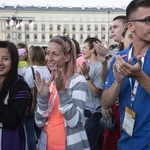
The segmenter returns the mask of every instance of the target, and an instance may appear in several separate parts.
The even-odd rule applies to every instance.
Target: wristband
[[[90,80],[91,79],[90,76],[85,77],[86,80]]]

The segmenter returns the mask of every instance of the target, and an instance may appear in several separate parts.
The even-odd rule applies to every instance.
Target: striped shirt
[[[85,79],[82,75],[76,74],[72,76],[71,76],[68,82],[67,89],[66,91],[60,94],[59,95],[60,104],[58,108],[63,115],[65,124],[67,138],[66,136],[66,150],[90,150],[89,145],[84,127],[85,120],[84,113],[85,104],[88,97],[88,93],[87,84]],[[35,114],[35,118],[36,124],[40,127],[44,127],[47,121],[49,114],[49,109],[50,111],[49,104],[49,95],[46,97],[39,97],[37,105]]]

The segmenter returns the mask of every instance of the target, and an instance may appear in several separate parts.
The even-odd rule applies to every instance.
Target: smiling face
[[[0,77],[6,77],[6,76],[10,70],[11,68],[11,57],[9,52],[7,48],[0,48]]]
[[[67,55],[65,56],[63,51],[62,46],[55,42],[50,42],[46,51],[46,58],[47,64],[49,68],[51,71],[55,69],[58,64],[59,69],[60,68],[64,68],[64,67],[67,61],[68,63],[70,56],[71,55]]]

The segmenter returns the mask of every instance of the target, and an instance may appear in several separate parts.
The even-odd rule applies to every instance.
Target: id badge
[[[123,122],[122,128],[128,135],[132,136],[135,122],[135,114],[136,116],[135,112],[128,107],[126,105],[125,110],[125,114]]]
[[[47,139],[48,135],[44,132],[42,131],[38,142],[37,149],[38,150],[46,150],[47,143]]]

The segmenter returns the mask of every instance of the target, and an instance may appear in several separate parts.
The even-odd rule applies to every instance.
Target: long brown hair
[[[46,65],[45,56],[45,52],[43,48],[39,46],[34,46],[30,51],[30,57],[29,58],[31,67],[32,65],[36,65],[45,66]]]

